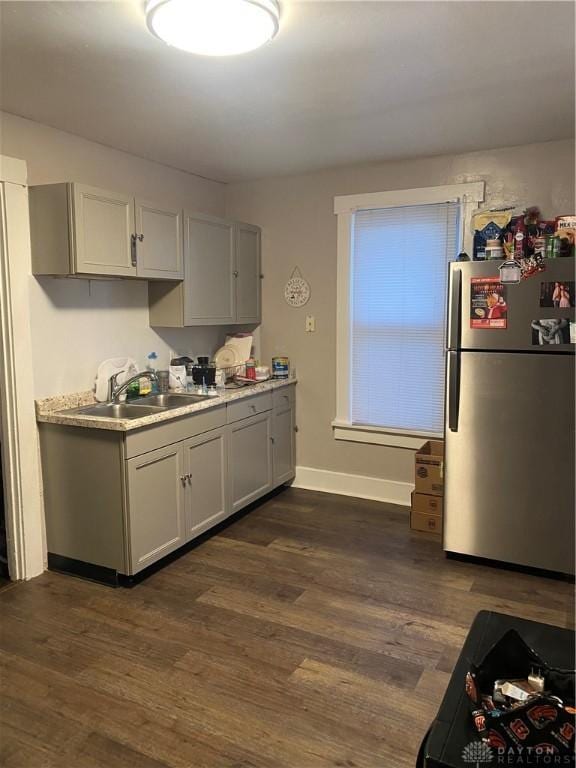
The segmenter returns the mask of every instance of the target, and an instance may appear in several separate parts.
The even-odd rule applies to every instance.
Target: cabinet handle
[[[271,436],[270,439],[271,443],[274,444],[275,442],[275,438]]]
[[[192,478],[192,474],[190,473],[186,475],[188,482],[191,486]]]
[[[137,245],[136,243],[137,237],[134,233],[131,236],[131,265],[135,268],[137,265]]]
[[[233,275],[236,279],[239,275],[239,272],[236,270],[234,272],[233,270]]]
[[[141,235],[137,235],[137,239],[141,242],[143,242],[144,238],[144,234],[139,234]]]
[[[260,279],[264,279],[264,274],[262,273],[259,275]]]
[[[253,404],[251,404],[250,407],[253,412],[256,412],[256,406]]]
[[[186,480],[187,476],[185,475],[183,476],[181,476],[180,479],[182,483],[183,486],[187,485],[186,484]]]
[[[296,424],[294,427],[294,432],[296,432],[296,434],[299,430],[298,426]]]

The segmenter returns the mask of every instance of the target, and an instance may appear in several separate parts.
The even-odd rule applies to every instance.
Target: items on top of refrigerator
[[[501,236],[504,229],[509,223],[511,218],[511,209],[506,209],[502,210],[488,210],[475,212],[472,217],[472,226],[474,231],[473,254],[473,260],[483,260],[487,257],[485,253],[488,241],[502,240]]]
[[[558,251],[556,255],[562,257],[573,256],[575,251],[576,233],[576,216],[561,216],[556,218],[556,229],[554,235]]]
[[[474,241],[473,260],[484,260],[489,258],[522,260],[527,259],[531,260],[523,271],[523,276],[528,276],[544,269],[541,261],[545,258],[573,256],[576,238],[576,216],[559,216],[551,220],[543,220],[538,206],[530,206],[522,214],[512,215],[511,210],[480,211],[473,215],[472,224],[474,231]]]

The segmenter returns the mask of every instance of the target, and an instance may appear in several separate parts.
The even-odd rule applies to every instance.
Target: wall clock
[[[284,293],[284,297],[288,305],[295,307],[302,307],[309,301],[311,293],[310,285],[302,276],[298,268],[295,269],[285,286]]]

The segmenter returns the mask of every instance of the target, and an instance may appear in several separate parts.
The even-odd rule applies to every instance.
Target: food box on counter
[[[415,453],[415,491],[419,493],[443,496],[444,490],[444,445],[443,441],[437,440],[429,440]]]

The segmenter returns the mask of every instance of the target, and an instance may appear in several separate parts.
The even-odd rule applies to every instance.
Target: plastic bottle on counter
[[[149,393],[158,394],[158,389],[157,382],[145,377],[140,380],[140,395],[151,394]],[[152,352],[147,355],[146,371],[152,373],[156,373],[156,361],[158,360],[158,356],[156,352]]]

